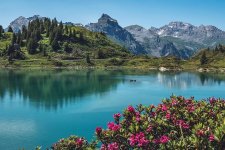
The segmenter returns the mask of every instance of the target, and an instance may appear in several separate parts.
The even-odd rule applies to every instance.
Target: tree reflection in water
[[[185,89],[195,85],[201,86],[219,84],[225,80],[225,76],[223,74],[203,73],[175,72],[163,72],[151,71],[129,70],[110,70],[106,71],[96,70],[81,70],[71,71],[65,70],[43,71],[28,71],[8,70],[0,71],[0,99],[4,99],[4,98],[8,93],[13,101],[12,97],[18,94],[23,100],[28,102],[38,108],[43,107],[47,109],[56,109],[72,102],[77,101],[86,96],[95,95],[101,95],[108,91],[116,90],[117,86],[121,83],[128,82],[132,79],[136,77],[140,80],[134,83],[138,86],[142,84],[142,78],[139,76],[145,76],[150,83],[155,82],[159,82],[156,84],[161,84],[166,87],[169,88]]]
[[[113,73],[109,71],[105,72],[99,71],[86,70],[74,71],[34,71],[14,71],[10,70],[8,71],[0,72],[0,97],[3,98],[8,92],[10,96],[15,96],[15,94],[19,94],[19,96],[22,96],[24,100],[28,100],[38,107],[43,106],[47,108],[52,108],[50,107],[56,108],[70,102],[71,101],[78,100],[83,97],[93,94],[102,94],[107,91],[115,89],[118,83],[123,80],[120,78],[112,78]]]

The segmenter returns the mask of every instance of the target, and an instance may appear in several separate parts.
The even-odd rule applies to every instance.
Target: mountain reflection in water
[[[102,95],[107,92],[115,90],[119,84],[123,84],[127,83],[132,84],[136,84],[137,87],[142,84],[146,82],[150,84],[157,81],[157,84],[160,84],[169,89],[186,89],[190,87],[195,85],[200,86],[210,86],[216,84],[221,84],[221,82],[225,81],[225,76],[220,74],[200,73],[178,72],[165,72],[149,71],[145,72],[137,71],[128,71],[122,70],[118,71],[112,70],[108,71],[94,70],[87,70],[65,71],[61,70],[47,71],[23,71],[7,70],[0,72],[0,99],[4,99],[4,97],[8,94],[11,98],[17,94],[21,97],[26,101],[38,108],[43,107],[47,109],[56,109],[72,102],[81,100],[83,96],[98,95]],[[131,82],[134,78],[136,82]]]

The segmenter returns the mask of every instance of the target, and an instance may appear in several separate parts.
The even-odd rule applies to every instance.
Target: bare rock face
[[[89,30],[97,32],[103,32],[112,39],[118,43],[122,44],[135,54],[147,54],[158,57],[171,56],[175,56],[183,59],[187,59],[191,57],[199,49],[214,46],[220,43],[225,45],[225,32],[213,26],[202,26],[204,25],[198,27],[188,23],[180,22],[170,22],[169,24],[159,28],[151,27],[150,29],[146,29],[138,25],[133,25],[123,28],[119,24],[117,21],[106,14],[103,14],[99,19],[97,23],[91,23],[85,26]]]
[[[158,29],[153,27],[149,29],[146,29],[142,27],[137,25],[132,25],[134,26],[129,26],[125,28],[128,32],[130,32],[133,36],[144,48],[147,52],[149,54],[153,56],[160,57],[171,56],[175,56],[180,58],[185,59],[189,58],[194,52],[195,49],[189,48],[188,46],[192,45],[188,43],[186,45],[178,44],[179,43],[184,43],[186,42],[182,40],[174,37],[166,37],[161,36],[157,33],[158,31]]]
[[[206,26],[202,25],[198,27],[190,24],[189,23],[177,22],[172,22],[156,30],[156,33],[160,36],[169,36],[179,38],[183,40],[195,42],[202,44],[204,44],[208,46],[213,45],[217,42],[221,40],[224,40],[225,36],[225,32],[221,30],[214,26],[208,25],[210,26]]]
[[[29,22],[39,18],[39,19],[43,19],[45,18],[38,15],[34,15],[33,17],[26,18],[22,16],[18,17],[18,18],[11,22],[9,26],[11,26],[13,30],[13,31],[17,33],[20,29],[21,32],[22,26],[26,26],[27,27],[29,23]],[[7,31],[8,29],[9,28],[4,29]]]
[[[147,53],[157,57],[168,56],[174,56],[182,58],[187,59],[193,55],[199,49],[208,47],[212,47],[218,44],[225,44],[225,32],[213,26],[206,26],[202,25],[198,27],[188,23],[178,22],[172,22],[160,28],[151,27],[150,29],[146,29],[140,26],[136,25],[129,26],[124,29],[131,33],[136,40],[143,46]]]
[[[144,49],[135,39],[129,32],[120,26],[116,20],[112,18],[109,15],[105,14],[104,14],[100,17],[102,18],[99,18],[97,23],[91,23],[88,25],[86,25],[86,28],[92,31],[97,32],[103,32],[110,38],[116,42],[124,46],[129,49],[132,53],[137,54],[146,54],[146,52]]]

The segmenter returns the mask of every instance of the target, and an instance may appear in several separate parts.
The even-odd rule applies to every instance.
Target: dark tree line
[[[38,19],[31,22],[30,23],[28,26],[27,34],[26,38],[27,42],[27,46],[28,52],[30,52],[32,54],[37,52],[37,48],[39,48],[39,50],[43,50],[44,49],[42,45],[37,43],[42,38],[41,34],[46,34],[46,35],[49,39],[49,44],[51,47],[52,51],[58,52],[57,51],[62,48],[63,42],[83,42],[84,40],[83,34],[80,32],[78,32],[71,28],[66,25],[64,26],[62,22],[59,22],[55,19],[51,20],[48,18],[43,19],[45,20],[40,20]],[[68,44],[63,49],[67,52],[71,52],[71,49]],[[79,35],[79,38],[77,38],[77,35]]]
[[[13,34],[11,43],[8,47],[8,56],[9,54],[14,52],[14,44],[18,45],[22,47],[26,46],[29,54],[34,54],[40,52],[41,52],[45,53],[48,46],[52,49],[51,50],[56,52],[61,49],[68,53],[72,51],[72,50],[71,46],[70,48],[68,42],[85,42],[84,36],[82,32],[77,31],[70,26],[65,25],[65,27],[62,22],[59,22],[55,19],[52,20],[48,18],[44,18],[46,19],[37,19],[30,22],[29,21],[28,27],[24,26],[22,28],[18,33],[13,33],[12,27],[8,26],[8,32],[12,32]],[[50,42],[45,45],[40,43],[39,41],[43,38],[42,34],[45,34],[48,39],[49,37],[49,41]],[[0,30],[0,35],[1,37],[2,33]]]
[[[216,52],[220,52],[225,53],[225,47],[220,44],[219,45],[215,47],[214,51]]]
[[[201,65],[203,65],[208,64],[209,58],[207,58],[207,54],[206,56],[207,52],[211,51],[216,54],[221,53],[225,53],[225,46],[224,46],[220,44],[218,45],[213,49],[207,48],[207,50],[202,53],[200,60]]]
[[[8,27],[8,32],[13,32],[13,30],[11,26]]]
[[[202,54],[201,59],[200,57],[200,61],[201,65],[204,65],[208,63],[208,58],[206,56],[206,52],[205,50]]]
[[[2,37],[4,32],[4,30],[2,26],[0,24],[0,37]]]

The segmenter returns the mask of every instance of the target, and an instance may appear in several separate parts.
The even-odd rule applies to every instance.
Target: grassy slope
[[[203,66],[200,65],[200,59],[202,55],[203,50],[197,54],[187,61],[179,61],[174,58],[153,58],[145,56],[133,56],[125,51],[118,45],[112,42],[105,36],[98,33],[92,32],[80,27],[72,27],[77,31],[83,33],[86,43],[74,42],[69,44],[73,49],[72,53],[67,53],[60,49],[57,53],[52,51],[49,44],[49,40],[44,34],[42,39],[40,43],[47,45],[47,52],[48,56],[43,56],[42,52],[34,55],[28,54],[26,47],[22,47],[22,51],[25,53],[26,59],[24,60],[16,60],[12,63],[8,63],[7,57],[0,57],[0,67],[5,67],[36,68],[40,67],[44,68],[61,67],[91,67],[89,66],[98,67],[114,67],[141,68],[155,68],[164,67],[176,69],[178,68],[185,69],[190,69],[194,70],[200,68],[225,68],[225,54],[220,52],[207,51],[206,55],[208,59],[208,64]],[[5,48],[7,44],[8,46],[11,40],[12,33],[5,33],[4,38],[0,38],[0,54]],[[97,54],[98,50],[102,50],[109,57],[105,59],[98,59]],[[86,56],[88,52],[90,54],[92,65],[86,63]],[[61,49],[63,49],[63,43],[61,43]]]
[[[26,60],[16,60],[12,63],[9,64],[7,60],[7,56],[0,57],[0,66],[25,67],[40,67],[69,66],[86,66],[91,65],[86,63],[86,57],[88,53],[92,60],[98,58],[98,51],[101,50],[106,57],[110,57],[122,58],[131,56],[132,55],[119,45],[114,43],[105,36],[99,33],[95,33],[87,30],[81,27],[72,27],[72,30],[74,30],[78,33],[82,33],[84,40],[83,42],[78,41],[70,42],[65,40],[62,42],[60,44],[61,49],[58,50],[58,52],[53,52],[49,43],[49,39],[44,33],[42,36],[42,40],[39,41],[40,44],[45,45],[47,56],[43,56],[43,52],[37,52],[37,54],[32,55],[28,54],[26,47],[22,47],[21,49],[26,56]],[[5,51],[5,47],[10,44],[12,37],[12,33],[6,32],[0,40],[0,55]],[[65,42],[69,42],[69,45],[72,49],[71,53],[66,53],[68,52],[63,51]],[[77,34],[77,39],[79,39],[79,34]],[[101,63],[102,60],[98,61]],[[66,34],[63,36],[67,36]]]
[[[206,50],[202,50],[194,56],[188,61],[184,63],[184,68],[195,68],[193,69],[202,68],[212,68],[216,69],[225,68],[225,53],[217,52],[210,50],[211,51]],[[202,66],[200,64],[200,60],[202,55],[204,51],[206,52],[206,56],[208,60],[208,63]]]

